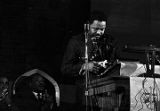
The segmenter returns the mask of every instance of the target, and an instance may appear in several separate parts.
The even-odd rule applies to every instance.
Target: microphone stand
[[[84,29],[85,33],[84,31],[85,39],[85,101],[86,107],[86,111],[88,111],[88,80],[89,74],[88,61],[88,34],[89,28],[89,24],[84,24]]]

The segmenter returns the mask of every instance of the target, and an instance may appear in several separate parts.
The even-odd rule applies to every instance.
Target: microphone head
[[[84,24],[84,31],[87,32],[89,31],[90,27],[89,23],[85,23],[87,24]]]

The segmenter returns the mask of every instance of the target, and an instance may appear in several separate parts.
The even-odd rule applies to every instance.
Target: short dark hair
[[[104,12],[97,10],[93,10],[95,11],[92,11],[90,15],[89,20],[88,22],[91,23],[93,23],[94,20],[105,21],[107,22],[107,17]]]
[[[37,77],[40,77],[45,78],[41,75],[42,74],[36,73],[30,76],[31,81],[32,80]]]

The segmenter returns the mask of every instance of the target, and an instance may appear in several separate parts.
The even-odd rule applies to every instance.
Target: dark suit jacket
[[[44,108],[46,109],[42,110],[42,107],[45,107],[41,104],[40,100],[39,102],[38,100],[33,93],[31,89],[26,83],[26,80],[23,84],[22,82],[21,84],[17,90],[17,91],[13,98],[14,102],[19,109],[21,111],[52,111],[48,108],[50,107],[47,108],[47,107]],[[53,110],[55,111],[56,110],[56,106],[55,103],[53,107],[55,108]]]
[[[61,67],[61,71],[64,75],[71,76],[77,76],[82,65],[84,63],[85,49],[84,35],[82,34],[74,36],[69,40],[69,41],[65,52],[64,55]],[[105,36],[101,38],[98,42],[98,51],[97,49],[93,44],[91,40],[92,39],[88,39],[88,55],[89,61],[94,56],[94,57],[93,61],[104,61],[102,60],[114,61],[119,56],[117,46],[118,43],[117,42],[112,36],[106,35]],[[95,56],[93,55],[97,55]]]
[[[22,92],[15,93],[17,94],[14,96],[14,101],[17,106],[20,110],[21,111],[41,111],[41,108],[40,103],[35,97],[31,90],[27,89],[29,90],[25,90]]]

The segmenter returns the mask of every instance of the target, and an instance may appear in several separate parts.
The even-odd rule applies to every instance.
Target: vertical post
[[[155,94],[156,85],[155,87],[156,83],[154,71],[155,69],[154,70],[155,66],[155,51],[153,49],[152,53],[152,57],[151,68],[151,73],[154,80],[153,81],[153,99],[154,107],[154,111],[157,111],[157,104],[155,98],[156,100],[156,92]]]
[[[156,100],[156,95],[155,91],[156,87],[155,84],[156,86],[155,73],[154,75],[155,67],[155,60],[156,52],[155,48],[154,50],[155,46],[151,45],[150,46],[152,50],[151,51],[151,75],[153,79],[153,95],[152,93],[153,98],[154,110],[155,111],[157,111],[157,106],[156,101],[155,98]]]
[[[86,111],[88,111],[88,78],[89,74],[88,65],[88,34],[89,28],[89,24],[84,24],[84,29],[85,33],[84,31],[85,35],[85,101],[86,107]]]

